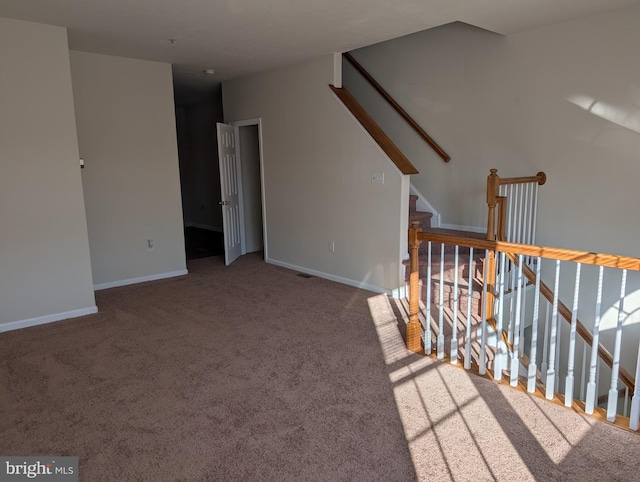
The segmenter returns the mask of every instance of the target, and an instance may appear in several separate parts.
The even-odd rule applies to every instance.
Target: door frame
[[[246,254],[245,228],[244,211],[244,188],[242,178],[242,159],[240,151],[240,127],[258,125],[258,143],[259,159],[260,179],[262,212],[262,222],[263,240],[264,258],[266,262],[269,258],[268,257],[266,195],[264,173],[264,166],[262,126],[262,122],[261,118],[248,119],[230,122],[228,124],[235,127],[236,133],[236,155],[238,170],[239,188],[239,205],[242,218],[241,227],[241,251],[243,255]]]

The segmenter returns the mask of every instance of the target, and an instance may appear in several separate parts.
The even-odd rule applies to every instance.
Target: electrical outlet
[[[154,244],[152,239],[148,239],[147,242],[147,247],[148,251],[153,251],[154,249]]]
[[[331,252],[335,252],[335,243],[332,241],[330,241],[329,244],[329,251]]]
[[[384,184],[384,172],[372,172],[371,175],[371,180],[372,184]]]

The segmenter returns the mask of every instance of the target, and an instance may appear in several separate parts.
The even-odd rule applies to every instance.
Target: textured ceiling
[[[638,4],[640,0],[180,0],[0,0],[0,16],[67,27],[71,49],[173,63],[176,83],[196,89],[227,79],[284,65],[327,53],[346,51],[447,23],[462,21],[503,35]],[[215,68],[216,76],[202,76],[203,68]]]

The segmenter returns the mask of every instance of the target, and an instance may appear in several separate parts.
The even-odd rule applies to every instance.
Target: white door
[[[221,199],[225,250],[225,264],[229,265],[241,255],[241,222],[238,187],[238,169],[236,153],[235,127],[217,122],[217,132],[221,191]]]

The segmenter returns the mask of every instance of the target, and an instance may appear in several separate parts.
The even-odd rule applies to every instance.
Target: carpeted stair
[[[447,353],[452,335],[454,302],[457,298],[458,317],[457,324],[460,358],[465,358],[463,337],[466,330],[466,318],[468,303],[471,302],[472,329],[474,336],[472,359],[473,364],[478,364],[479,342],[475,335],[481,321],[481,305],[482,275],[484,267],[484,251],[473,250],[473,269],[471,278],[472,290],[468,291],[470,268],[470,252],[468,248],[460,247],[458,253],[458,280],[457,297],[455,287],[455,246],[432,243],[431,250],[431,303],[432,325],[432,347],[435,352],[438,329],[438,306],[441,289],[443,297],[444,325],[443,333]],[[417,210],[417,196],[411,194],[409,206],[409,223],[419,221],[422,232],[427,232],[479,239],[485,239],[487,234],[481,233],[431,227],[432,213]],[[422,304],[426,299],[426,289],[428,266],[428,243],[424,242],[420,244],[419,257],[419,274],[421,286],[421,323],[425,322],[423,314],[427,312]],[[489,349],[487,354],[488,364],[492,366],[493,349]],[[410,271],[410,262],[405,260],[407,282]],[[444,259],[440,256],[444,247]],[[444,265],[441,273],[441,261]]]
[[[409,208],[409,226],[413,221],[418,221],[422,232],[425,232],[478,239],[486,239],[486,234],[459,230],[436,228],[431,227],[432,212],[417,211],[417,204],[418,196],[414,195],[410,195]],[[420,279],[426,278],[428,255],[428,243],[424,242],[420,246],[419,252],[420,258]],[[439,270],[440,256],[443,246],[439,243],[432,243],[431,249],[432,259],[432,270]],[[445,268],[449,263],[453,267],[455,247],[451,245],[444,245],[445,259]],[[465,262],[468,262],[469,252],[469,248],[459,247],[459,254],[461,258],[460,264],[462,262],[462,256],[466,256]],[[409,271],[409,262],[407,259],[404,263],[406,267],[406,278],[408,281]],[[476,251],[474,254],[474,260],[480,259],[483,254]]]
[[[420,227],[425,230],[431,227],[431,220],[433,216],[432,212],[418,211],[417,206],[418,195],[410,195],[409,206],[409,226],[412,222],[416,221],[420,222]]]

